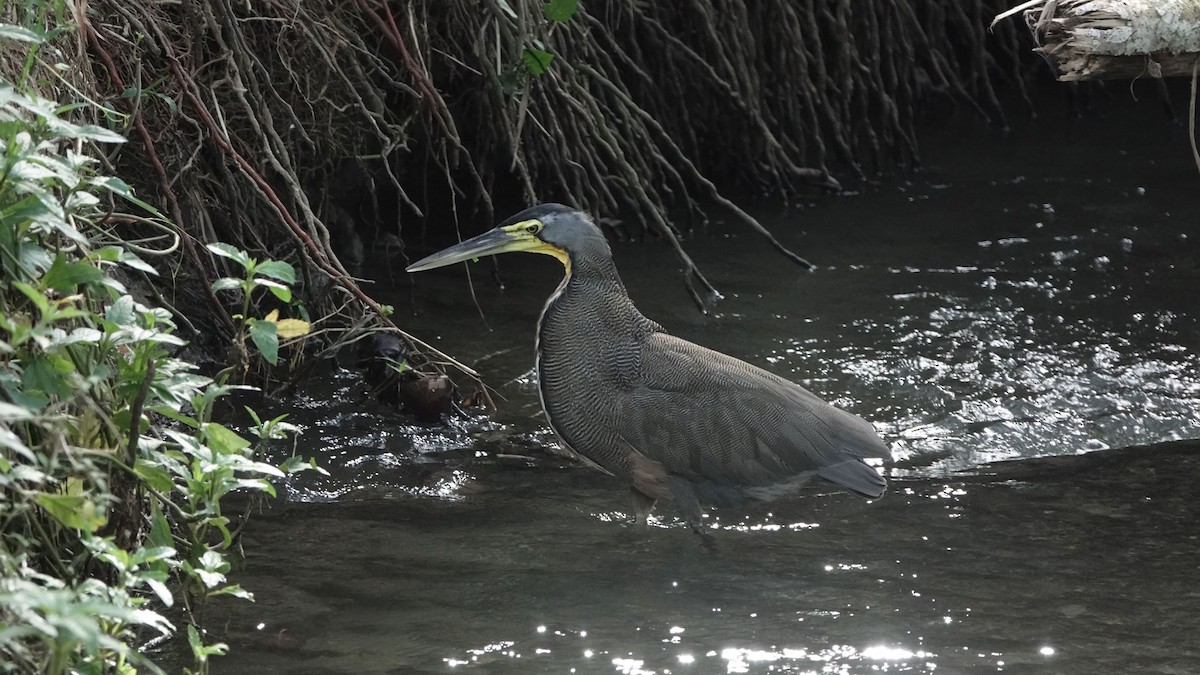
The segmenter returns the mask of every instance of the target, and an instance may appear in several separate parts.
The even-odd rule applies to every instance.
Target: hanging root
[[[200,330],[232,331],[229,310],[211,290],[211,280],[227,273],[198,244],[219,240],[297,264],[307,305],[335,346],[368,329],[361,316],[403,335],[342,262],[362,232],[380,242],[415,241],[433,217],[458,229],[460,213],[484,226],[495,221],[493,195],[506,195],[505,209],[545,200],[562,201],[638,224],[636,234],[666,238],[682,263],[689,291],[699,306],[718,293],[687,254],[680,236],[712,206],[729,214],[806,270],[813,268],[717,187],[791,198],[840,187],[834,172],[859,180],[918,161],[913,119],[924,99],[947,96],[1002,124],[994,74],[1020,87],[1015,30],[1002,23],[988,39],[984,20],[999,8],[980,2],[797,2],[612,0],[582,4],[566,22],[546,18],[544,0],[357,0],[350,2],[199,0],[159,3],[90,0],[88,12],[79,11],[102,90],[122,93],[134,143],[115,160],[124,175],[145,177],[139,189],[160,199],[182,231],[177,295],[212,310]],[[427,355],[416,367],[449,364],[473,372],[406,334],[410,352]]]
[[[135,94],[126,110],[140,151],[119,157],[127,175],[154,176],[141,190],[158,193],[182,233],[184,275],[177,292],[199,296],[209,307],[196,330],[202,335],[214,327],[228,336],[234,331],[229,307],[212,292],[211,279],[230,273],[196,244],[222,240],[261,255],[293,261],[299,269],[309,307],[322,313],[320,334],[335,345],[352,342],[370,327],[355,320],[365,312],[375,315],[375,323],[405,338],[409,353],[424,356],[415,366],[449,364],[474,377],[474,371],[401,330],[348,272],[334,251],[336,239],[357,235],[352,222],[336,224],[351,231],[332,231],[328,225],[345,212],[330,194],[350,171],[387,183],[371,191],[373,213],[378,215],[380,194],[397,201],[396,211],[421,215],[396,170],[396,159],[424,111],[394,102],[418,99],[422,94],[400,78],[364,21],[375,20],[384,28],[395,25],[366,8],[313,8],[297,0],[272,1],[258,8],[228,0],[133,4],[103,0],[91,3],[98,21],[80,13],[91,53],[101,62],[111,90]],[[144,161],[152,171],[140,170]]]

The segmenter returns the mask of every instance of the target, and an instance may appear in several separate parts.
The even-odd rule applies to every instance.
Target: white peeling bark
[[[1059,2],[1056,18],[1065,27],[1078,22],[1073,28],[1065,31],[1066,39],[1072,41],[1075,50],[1099,55],[1132,56],[1164,52],[1171,54],[1200,53],[1200,0],[1065,0]]]
[[[1116,78],[1190,76],[1194,65],[1200,57],[1200,0],[1033,0],[999,16],[999,20],[1021,10],[1039,46],[1036,51],[1044,56],[1061,81]]]

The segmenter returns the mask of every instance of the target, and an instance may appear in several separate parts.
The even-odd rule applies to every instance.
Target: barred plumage
[[[426,269],[474,256],[524,249],[554,255],[564,262],[568,276],[547,303],[538,326],[536,350],[540,396],[551,427],[569,449],[632,486],[643,517],[655,500],[670,496],[691,525],[701,530],[702,504],[724,505],[743,498],[768,499],[786,494],[816,475],[868,497],[881,497],[887,483],[863,458],[891,456],[869,422],[832,406],[800,386],[740,360],[672,336],[637,311],[620,280],[603,234],[587,215],[561,205],[546,204],[519,213],[493,231],[417,263],[409,269]]]

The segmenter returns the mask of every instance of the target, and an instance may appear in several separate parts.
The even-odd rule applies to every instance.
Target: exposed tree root
[[[325,328],[363,326],[361,312],[374,312],[389,330],[400,331],[341,263],[360,235],[413,240],[418,231],[400,225],[441,213],[457,229],[461,212],[477,228],[494,222],[493,193],[515,184],[521,199],[507,199],[504,208],[545,200],[566,201],[608,216],[624,215],[645,234],[668,239],[682,263],[691,295],[701,307],[717,291],[690,259],[679,235],[714,205],[805,268],[812,268],[718,189],[718,185],[789,197],[840,188],[834,172],[860,180],[918,160],[913,121],[923,99],[945,95],[1003,123],[992,82],[1004,77],[1019,87],[1016,32],[1002,25],[991,39],[984,33],[992,2],[945,3],[917,0],[768,3],[704,0],[670,3],[621,0],[587,2],[565,23],[545,18],[543,0],[360,0],[340,2],[196,0],[162,3],[91,0],[85,24],[104,90],[121,93],[137,147],[118,158],[127,175],[144,175],[143,193],[157,193],[183,231],[177,304],[214,309],[203,327],[227,330],[228,311],[209,289],[209,280],[225,272],[194,243],[221,240],[299,264],[310,310],[329,317]],[[427,355],[425,364],[457,363],[405,334],[412,352]]]

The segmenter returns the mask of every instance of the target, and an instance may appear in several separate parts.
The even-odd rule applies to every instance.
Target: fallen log
[[[1191,76],[1200,56],[1200,0],[1032,0],[998,16],[993,24],[1021,10],[1038,46],[1034,51],[1044,57],[1060,81],[1154,77]]]

